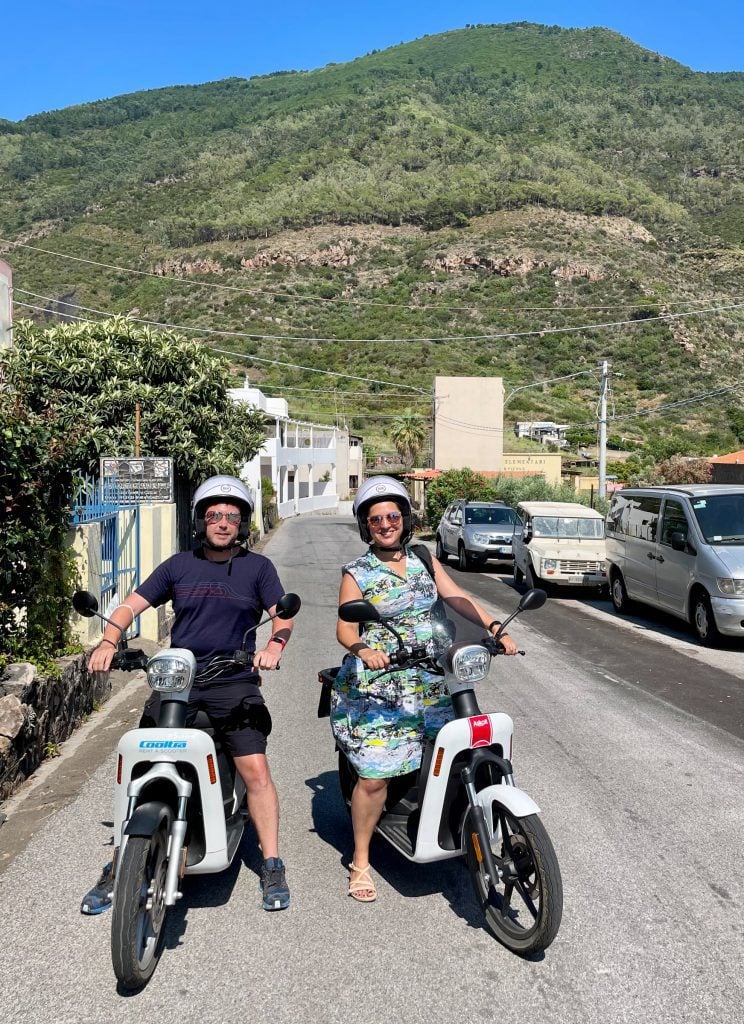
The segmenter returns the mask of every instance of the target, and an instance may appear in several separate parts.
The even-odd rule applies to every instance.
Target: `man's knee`
[[[262,753],[252,755],[245,755],[235,758],[236,767],[247,788],[252,791],[259,791],[267,789],[273,784],[267,758]]]

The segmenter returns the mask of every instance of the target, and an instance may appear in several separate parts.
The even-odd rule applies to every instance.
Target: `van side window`
[[[629,498],[629,507],[627,519],[626,533],[630,537],[641,539],[652,543],[656,541],[657,531],[661,502],[661,497],[642,496]]]
[[[615,494],[612,499],[611,507],[608,514],[606,527],[608,533],[622,534],[626,533],[627,521],[627,515],[629,507],[629,502],[627,498],[621,494]]]
[[[688,532],[688,522],[683,508],[680,502],[668,499],[665,502],[661,533],[661,543],[666,545],[671,546],[671,535],[675,532],[679,532],[683,534],[686,540]]]

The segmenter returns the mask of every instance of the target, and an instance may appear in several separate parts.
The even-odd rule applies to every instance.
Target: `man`
[[[290,896],[278,847],[279,815],[278,797],[265,754],[272,721],[260,691],[259,671],[278,668],[282,652],[292,632],[293,620],[275,619],[265,648],[254,653],[253,668],[231,667],[205,683],[198,680],[213,658],[228,655],[240,647],[246,630],[258,623],[264,611],[275,614],[276,604],[284,592],[273,564],[265,556],[249,551],[242,542],[248,537],[254,505],[244,484],[233,476],[214,476],[203,483],[196,492],[191,506],[194,532],[200,546],[195,550],[174,555],[165,561],[114,610],[110,620],[124,630],[146,609],[172,600],[175,618],[171,633],[171,646],[191,649],[197,661],[197,679],[189,699],[188,725],[200,708],[207,713],[246,786],[248,810],[256,830],[263,858],[261,881],[264,910],[288,908]],[[119,629],[107,623],[101,642],[89,658],[90,671],[109,670],[120,636]],[[110,905],[106,870],[100,882],[83,901],[82,911],[96,914]],[[153,693],[145,706],[141,726],[155,725],[159,696]],[[248,649],[255,645],[255,634],[249,634]]]

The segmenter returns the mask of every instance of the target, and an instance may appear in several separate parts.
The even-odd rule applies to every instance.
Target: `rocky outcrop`
[[[45,758],[55,753],[58,746],[70,736],[97,704],[108,699],[111,693],[111,682],[108,676],[88,673],[84,654],[57,661],[58,671],[48,676],[40,676],[33,665],[26,663],[9,666],[0,682],[0,800],[5,799],[34,772]]]
[[[489,273],[503,277],[520,276],[525,276],[535,270],[548,266],[546,261],[536,259],[524,256],[481,256],[471,253],[459,253],[455,252],[438,256],[425,264],[435,271],[441,271],[447,273],[453,273],[462,271],[483,270]]]
[[[262,251],[250,258],[241,259],[241,267],[245,270],[253,270],[276,265],[280,265],[289,267],[299,265],[342,268],[352,266],[356,261],[351,242],[339,242],[308,253],[293,253],[285,251]]]

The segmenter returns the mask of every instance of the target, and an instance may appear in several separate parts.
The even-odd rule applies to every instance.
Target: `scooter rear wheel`
[[[165,898],[165,882],[167,863],[167,840],[164,829],[160,828],[151,838],[136,836],[128,837],[118,869],[112,912],[111,948],[114,971],[122,987],[127,990],[141,989],[153,974],[162,951],[166,913]]]
[[[556,936],[561,922],[563,899],[561,874],[553,846],[544,826],[536,815],[517,818],[495,802],[493,808],[494,837],[491,848],[496,865],[504,876],[493,885],[487,883],[485,863],[479,855],[478,837],[469,810],[464,825],[466,856],[477,899],[484,911],[489,928],[502,944],[519,955],[526,956],[546,949]]]

